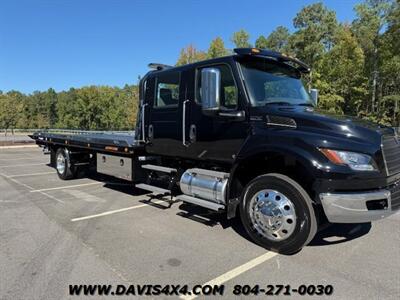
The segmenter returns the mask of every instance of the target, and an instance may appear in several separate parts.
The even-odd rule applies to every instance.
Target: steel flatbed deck
[[[72,148],[82,148],[90,150],[94,150],[100,152],[108,152],[124,154],[131,154],[138,150],[144,150],[144,145],[135,139],[134,132],[111,132],[89,131],[59,130],[49,130],[47,131],[34,132],[30,137],[35,140],[38,145],[47,145],[51,144],[58,145],[67,145]]]

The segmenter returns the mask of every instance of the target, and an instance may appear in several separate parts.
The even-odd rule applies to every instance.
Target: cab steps
[[[171,194],[171,192],[169,190],[154,186],[147,184],[142,183],[140,184],[136,184],[135,187],[141,189],[152,192],[155,194],[157,194],[166,195],[166,196]]]
[[[177,169],[165,167],[156,165],[146,164],[141,166],[143,167],[142,168],[154,171],[162,172],[170,174],[175,173],[177,173]]]
[[[225,207],[224,205],[209,201],[182,194],[183,195],[177,195],[175,198],[184,202],[186,202],[200,206],[215,211],[220,211],[225,209]]]

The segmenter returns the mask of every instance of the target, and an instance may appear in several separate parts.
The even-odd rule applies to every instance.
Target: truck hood
[[[372,143],[377,144],[381,144],[381,137],[384,132],[391,133],[394,131],[389,127],[381,126],[378,124],[357,118],[345,115],[338,115],[328,111],[305,106],[271,106],[267,107],[257,107],[252,113],[252,117],[255,115],[274,116],[278,116],[290,118],[295,120],[298,129],[319,133],[326,135],[332,135],[338,137],[343,137],[347,139],[353,139],[364,142],[367,140]]]

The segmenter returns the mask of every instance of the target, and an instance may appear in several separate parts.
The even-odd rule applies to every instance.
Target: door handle
[[[221,111],[220,113],[219,111],[219,116],[224,117],[226,117],[239,120],[244,120],[245,118],[245,112],[243,111]]]
[[[188,146],[188,144],[186,144],[186,105],[189,101],[190,100],[185,100],[183,103],[183,108],[182,125],[182,130],[183,144],[184,146]]]
[[[192,143],[196,142],[197,138],[196,125],[192,124],[190,127],[189,138],[190,143]]]

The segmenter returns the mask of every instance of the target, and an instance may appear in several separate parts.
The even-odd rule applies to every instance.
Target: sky
[[[219,35],[223,39],[227,48],[234,48],[230,39],[232,33],[243,28],[250,33],[251,43],[261,34],[266,36],[278,26],[283,25],[293,31],[292,20],[301,8],[317,1],[301,0],[254,0],[250,1],[202,0],[147,0],[0,0],[0,91],[18,90],[28,94],[36,90],[46,90],[51,87],[58,91],[89,85],[98,85],[123,86],[127,84],[136,84],[139,76],[143,76],[148,70],[147,63],[156,62],[174,65],[181,49],[190,44],[201,50],[207,50],[211,40]],[[323,3],[329,8],[335,10],[339,21],[350,22],[355,17],[353,6],[361,1],[351,0],[327,0]]]

